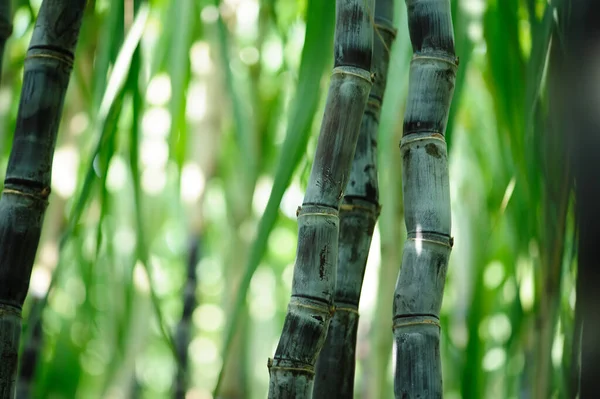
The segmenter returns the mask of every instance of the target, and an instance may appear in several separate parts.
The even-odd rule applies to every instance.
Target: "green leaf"
[[[311,126],[317,106],[319,98],[321,78],[326,67],[330,62],[330,57],[322,55],[333,53],[326,48],[323,43],[332,43],[333,39],[335,7],[334,2],[325,2],[318,0],[308,0],[305,40],[296,92],[291,108],[287,126],[287,131],[274,181],[273,187],[264,213],[259,223],[257,236],[252,245],[249,256],[226,331],[222,355],[223,362],[214,393],[217,398],[234,335],[238,326],[238,320],[245,302],[247,293],[252,277],[258,266],[266,249],[269,236],[275,224],[279,211],[279,206],[284,193],[298,164],[304,153],[311,130]]]

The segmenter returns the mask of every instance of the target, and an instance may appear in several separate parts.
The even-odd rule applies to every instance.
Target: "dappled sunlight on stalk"
[[[414,241],[415,239],[415,248],[417,256],[420,256],[422,251],[423,245],[423,238],[421,226],[422,225],[418,224],[416,226]]]

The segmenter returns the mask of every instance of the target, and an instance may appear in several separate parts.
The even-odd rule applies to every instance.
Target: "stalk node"
[[[350,66],[339,66],[334,68],[332,72],[332,76],[336,74],[345,75],[352,75],[364,80],[372,84],[372,78],[371,73],[361,68],[354,67]]]
[[[20,307],[10,304],[4,303],[0,303],[0,317],[7,316],[15,316],[19,318],[22,318],[22,312]]]
[[[428,326],[433,326],[437,327],[441,329],[440,323],[438,318],[434,316],[412,315],[404,315],[400,317],[397,317],[393,325],[392,330],[394,330],[408,327],[421,326],[423,325]]]

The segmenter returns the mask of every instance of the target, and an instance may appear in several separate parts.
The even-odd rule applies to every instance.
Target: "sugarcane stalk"
[[[175,377],[174,392],[174,399],[181,399],[185,398],[187,390],[188,360],[188,348],[191,340],[192,318],[193,312],[197,306],[196,295],[196,289],[198,282],[196,267],[200,258],[201,244],[201,233],[192,234],[189,245],[186,280],[183,295],[183,311],[177,327],[175,342],[179,359],[177,370]]]
[[[298,242],[292,286],[292,294],[284,324],[282,334],[273,359],[269,359],[268,366],[270,375],[269,398],[311,398],[315,363],[325,339],[333,308],[338,246],[338,212],[344,189],[348,181],[362,119],[371,86],[371,66],[373,35],[371,18],[373,8],[371,0],[337,0],[334,45],[334,66],[319,138],[304,200],[298,211]]]
[[[403,163],[403,192],[407,233],[401,268],[394,297],[394,322],[393,327],[397,350],[394,392],[396,398],[441,398],[443,394],[440,353],[440,330],[439,317],[448,262],[452,246],[450,202],[447,151],[444,135],[454,88],[458,60],[455,56],[450,0],[406,0],[410,36],[414,52],[409,75],[409,90],[403,126],[403,136],[400,146]]]
[[[12,33],[12,21],[11,4],[11,0],[0,0],[0,69],[3,64],[3,58],[6,42]]]
[[[0,359],[0,399],[14,398],[21,323],[22,306],[27,293],[33,264],[39,241],[43,219],[50,191],[51,167],[58,128],[74,59],[74,54],[86,2],[85,0],[44,0],[41,6],[25,61],[23,83],[13,143],[6,174],[2,196],[0,200]]]
[[[34,381],[37,367],[43,344],[43,335],[41,320],[29,327],[33,329],[29,342],[25,343],[21,357],[19,367],[18,381],[16,395],[16,399],[28,399],[33,397],[34,387]],[[42,307],[42,301],[38,298],[34,298],[32,302],[31,308]],[[39,309],[37,311],[41,312],[43,310]]]
[[[358,309],[368,254],[374,229],[380,210],[377,169],[377,137],[381,107],[386,85],[391,45],[396,33],[392,23],[393,13],[393,0],[376,0],[373,31],[374,40],[372,68],[373,72],[373,83],[363,117],[349,179],[339,211],[339,234],[336,284],[334,302],[335,312],[330,322],[325,343],[318,359],[313,392],[313,398],[353,398],[357,337],[359,316]]]

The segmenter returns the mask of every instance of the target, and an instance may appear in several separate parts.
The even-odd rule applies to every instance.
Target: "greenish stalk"
[[[311,398],[315,363],[325,340],[333,309],[338,246],[338,209],[347,183],[359,133],[362,116],[366,106],[371,85],[371,67],[373,32],[371,19],[373,3],[362,0],[337,0],[334,45],[334,67],[315,157],[302,206],[298,211],[298,245],[292,285],[292,294],[279,343],[274,358],[269,360],[268,365],[270,375],[269,398]]]
[[[453,241],[451,237],[451,219],[447,151],[444,135],[455,83],[457,60],[455,56],[450,0],[406,0],[409,30],[414,53],[410,68],[409,89],[403,129],[403,138],[400,145],[403,162],[403,192],[407,233],[401,268],[394,298],[394,334],[397,346],[395,385],[395,398],[443,398],[440,352],[440,328],[439,319],[448,261]]]
[[[369,249],[380,208],[377,169],[377,141],[380,112],[386,85],[391,46],[396,33],[391,20],[393,16],[393,0],[377,0],[375,5],[373,63],[373,83],[363,118],[349,179],[339,212],[339,232],[337,274],[334,303],[335,311],[330,323],[325,343],[318,359],[313,394],[314,398],[353,398],[356,356],[356,348],[359,316],[358,309]]]
[[[13,144],[6,175],[3,194],[0,200],[0,359],[0,399],[13,398],[15,394],[22,307],[28,290],[31,273],[39,241],[45,211],[50,191],[52,161],[61,114],[73,64],[75,51],[86,0],[45,0],[41,6],[25,61],[23,83]]]
[[[12,21],[11,4],[11,0],[0,0],[0,69],[2,68],[3,62],[3,58],[6,42],[12,33]]]

